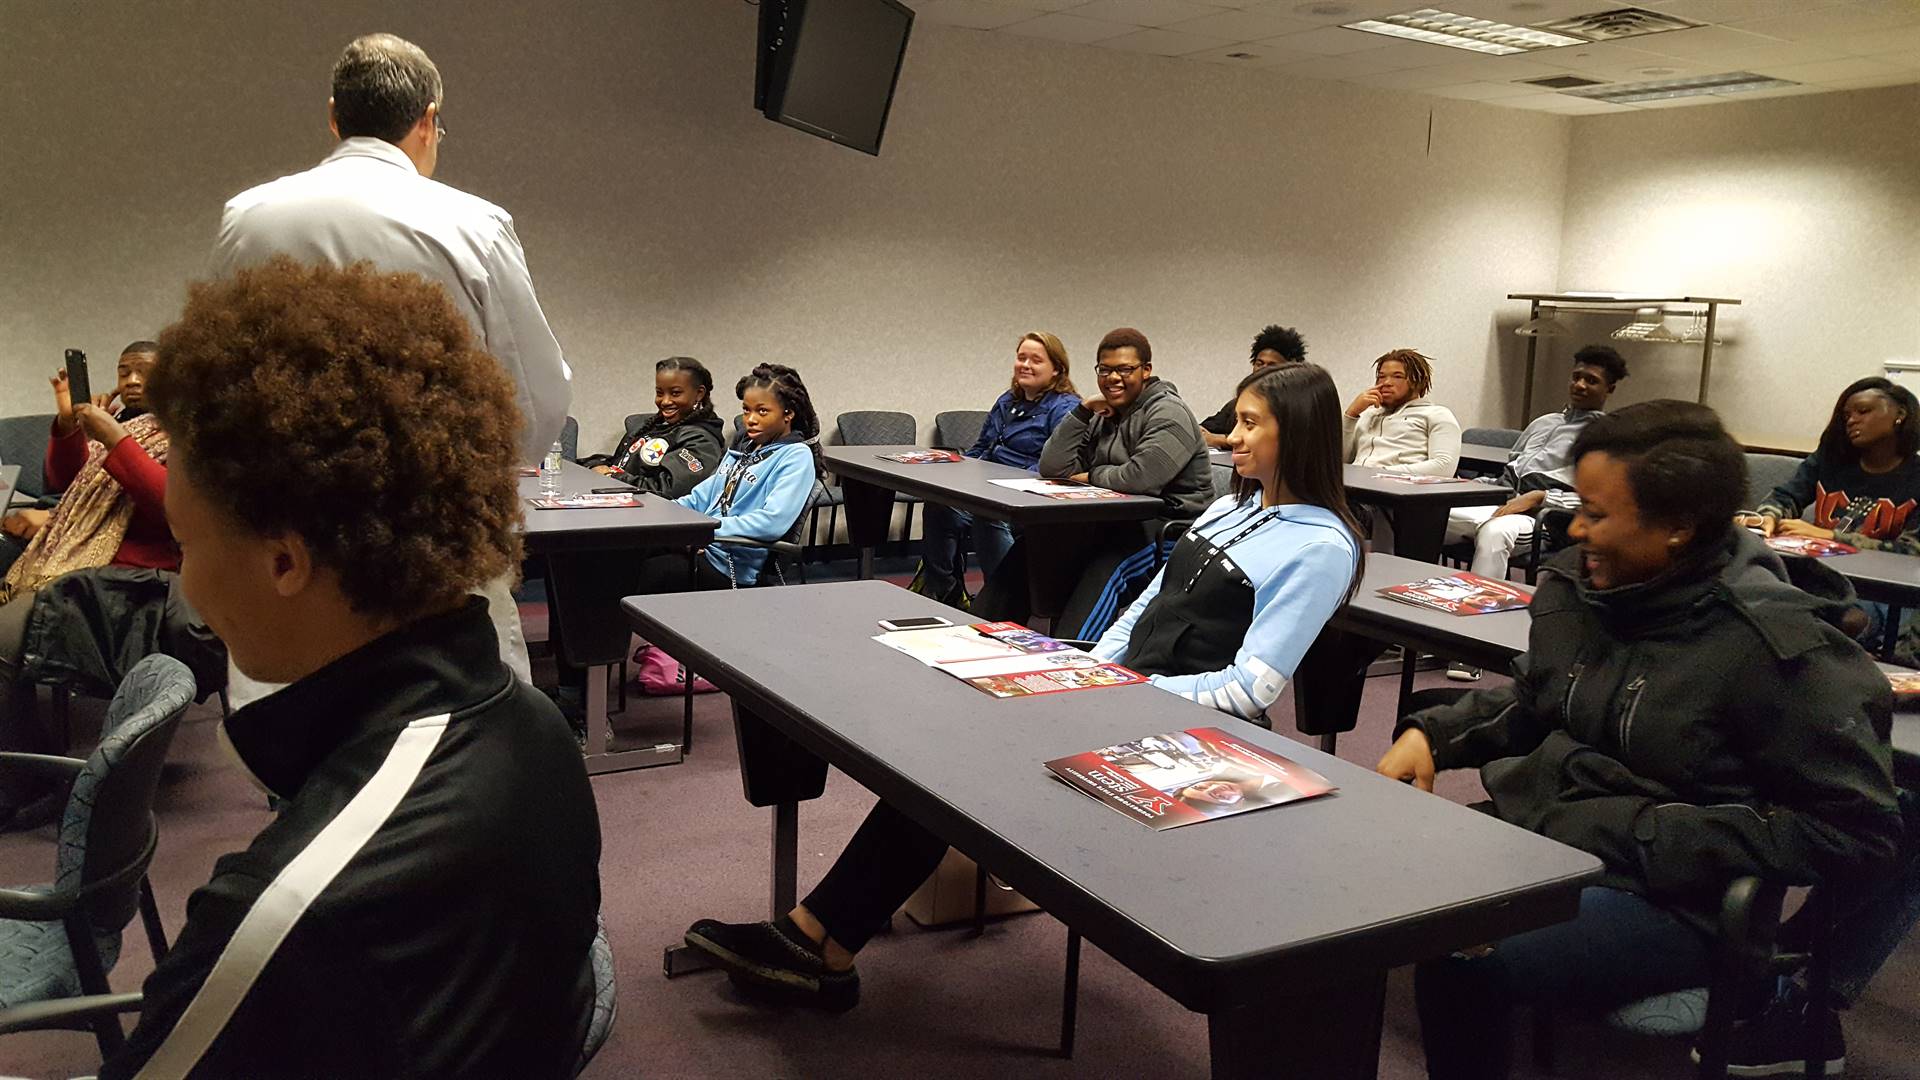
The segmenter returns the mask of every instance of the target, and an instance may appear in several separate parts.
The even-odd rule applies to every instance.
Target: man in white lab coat
[[[446,132],[442,120],[443,86],[439,71],[421,48],[391,34],[370,34],[348,44],[334,67],[328,121],[340,144],[318,166],[247,190],[226,203],[210,269],[216,278],[283,253],[299,260],[343,265],[367,259],[383,270],[413,272],[440,283],[517,385],[517,404],[526,420],[520,460],[533,465],[559,436],[570,402],[570,371],[534,293],[524,254],[509,213],[491,203],[431,179]],[[525,680],[530,664],[507,577],[483,589],[499,636],[503,660]],[[230,693],[236,706],[273,690],[238,677]]]

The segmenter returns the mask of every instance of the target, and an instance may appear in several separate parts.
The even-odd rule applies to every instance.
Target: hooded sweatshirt
[[[1461,427],[1448,408],[1418,397],[1390,413],[1376,405],[1364,410],[1358,418],[1343,415],[1343,448],[1347,463],[1374,468],[1390,468],[1414,475],[1453,476],[1460,459]]]
[[[1148,379],[1139,396],[1122,414],[1106,417],[1078,404],[1061,420],[1041,450],[1038,467],[1040,476],[1059,479],[1087,472],[1091,484],[1123,493],[1161,497],[1167,504],[1166,518],[1187,521],[1197,517],[1214,498],[1208,452],[1194,417],[1172,384],[1156,377]]]
[[[1745,874],[1787,884],[1818,884],[1866,871],[1893,855],[1901,833],[1887,742],[1892,704],[1888,682],[1856,644],[1821,618],[1830,604],[1789,585],[1781,560],[1746,530],[1730,530],[1722,542],[1645,583],[1597,591],[1585,580],[1580,549],[1567,549],[1545,566],[1533,602],[1529,650],[1515,662],[1512,686],[1470,692],[1455,703],[1413,714],[1400,723],[1426,732],[1437,768],[1478,767],[1500,818],[1601,857],[1607,867],[1602,884],[1644,895],[1706,932],[1714,932],[1725,887]]]
[[[676,503],[720,520],[714,541],[703,552],[710,563],[740,587],[756,585],[768,552],[762,548],[725,543],[729,537],[750,539],[765,543],[781,540],[794,531],[811,500],[817,477],[814,450],[804,438],[793,435],[759,448],[746,439],[727,451],[719,469]]]
[[[1276,699],[1328,619],[1341,607],[1358,564],[1360,544],[1336,515],[1323,507],[1301,504],[1263,508],[1257,500],[1226,496],[1213,503],[1176,545],[1168,562],[1124,614],[1102,636],[1092,652],[1105,660],[1121,662],[1148,676],[1154,685],[1195,702],[1257,723]]]
[[[644,491],[672,499],[685,495],[710,475],[725,453],[722,420],[709,409],[672,424],[661,423],[657,413],[644,417],[626,432],[613,454],[584,459],[579,463],[589,466],[605,465],[614,469],[612,477]]]

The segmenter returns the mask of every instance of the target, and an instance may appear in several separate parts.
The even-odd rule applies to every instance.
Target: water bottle
[[[563,448],[561,442],[555,441],[544,457],[540,469],[539,478],[541,495],[545,497],[557,497],[560,493],[561,464],[563,459]]]

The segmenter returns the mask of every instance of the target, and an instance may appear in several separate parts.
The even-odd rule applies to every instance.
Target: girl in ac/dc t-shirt
[[[1830,538],[1857,547],[1920,556],[1920,404],[1913,393],[1881,376],[1858,380],[1841,393],[1818,448],[1785,484],[1775,488],[1758,509],[1764,533]]]

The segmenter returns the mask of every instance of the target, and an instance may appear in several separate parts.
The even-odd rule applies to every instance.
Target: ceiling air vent
[[[1563,90],[1600,85],[1604,81],[1569,75],[1559,75],[1519,81],[1523,84],[1558,90]]]
[[[1593,41],[1615,40],[1696,27],[1703,24],[1644,9],[1628,7],[1573,17],[1534,25],[1538,29],[1578,36]]]

